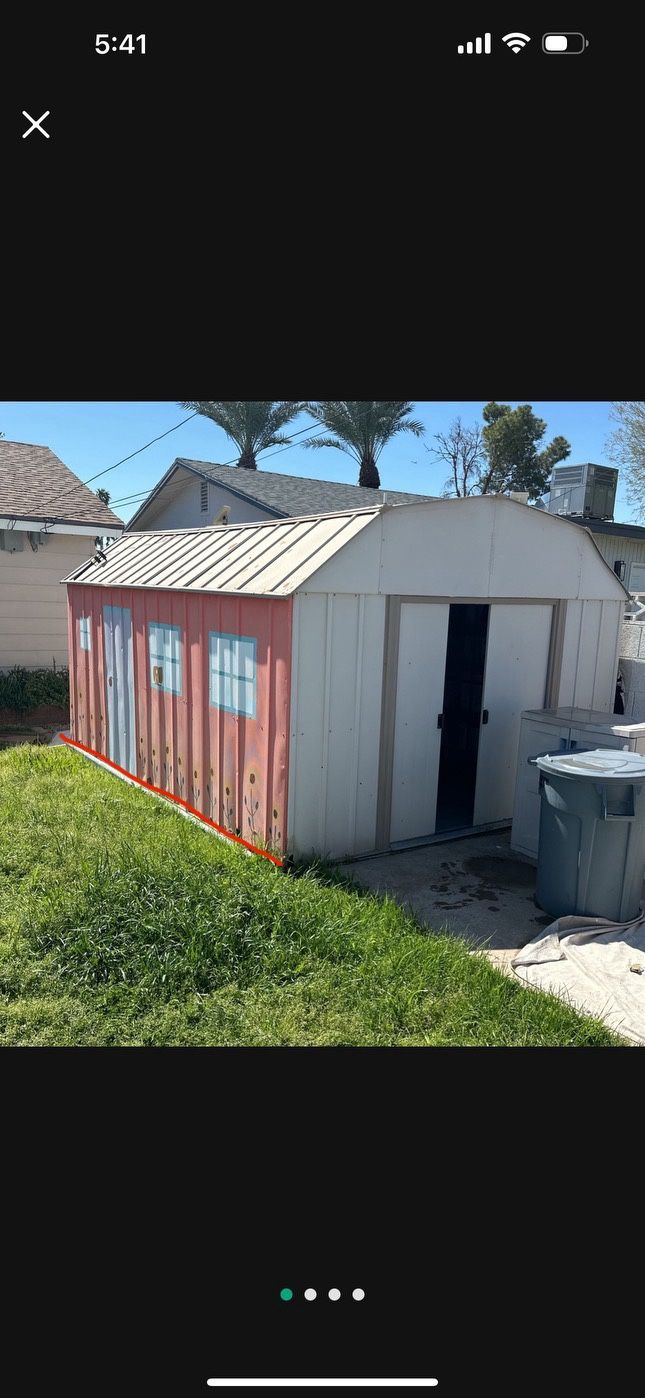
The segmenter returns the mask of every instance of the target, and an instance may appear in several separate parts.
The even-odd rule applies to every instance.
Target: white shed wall
[[[624,604],[619,601],[568,601],[566,611],[560,684],[552,707],[567,707],[586,708],[613,713],[618,663],[619,645]]]
[[[332,857],[369,852],[375,848],[385,616],[385,598],[355,594],[299,594],[294,601],[291,721],[289,772],[289,848],[303,857],[315,851]]]
[[[606,567],[587,532],[566,521],[500,497],[490,496],[395,508],[382,515],[383,537],[380,570],[380,590],[386,593],[481,598],[625,598],[619,582]]]

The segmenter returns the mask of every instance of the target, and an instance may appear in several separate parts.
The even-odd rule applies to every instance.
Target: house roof
[[[591,519],[580,519],[568,516],[571,522],[589,530],[594,534],[611,535],[645,541],[645,527],[629,523],[622,523],[605,520]]]
[[[377,504],[427,502],[436,497],[405,492],[366,488],[345,483],[325,481],[261,470],[253,471],[242,468],[181,458],[177,458],[169,470],[129,522],[127,528],[131,529],[153,502],[175,472],[182,468],[204,479],[213,480],[240,497],[261,506],[278,518],[369,508]]]
[[[31,520],[41,525],[47,522],[85,524],[123,529],[124,524],[47,446],[0,440],[0,516]]]
[[[372,509],[186,530],[127,532],[108,549],[105,563],[89,560],[62,581],[109,587],[131,587],[285,597],[289,595],[382,512],[383,505]]]

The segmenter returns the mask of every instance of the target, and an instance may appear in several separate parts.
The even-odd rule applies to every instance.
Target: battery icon
[[[542,42],[543,52],[550,54],[578,54],[583,53],[589,42],[580,32],[564,32],[562,33],[550,33],[543,35]]]

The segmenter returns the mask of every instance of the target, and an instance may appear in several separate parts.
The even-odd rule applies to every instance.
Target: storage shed
[[[521,711],[571,705],[612,712],[625,589],[597,550],[590,532],[500,495],[373,508],[226,527],[126,534],[110,548],[104,561],[90,561],[70,574],[67,581],[73,737],[144,780],[179,796],[225,828],[295,855],[355,856],[461,831],[511,823]]]

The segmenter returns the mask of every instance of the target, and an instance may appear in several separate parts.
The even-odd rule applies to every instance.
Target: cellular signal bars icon
[[[474,41],[467,42],[465,46],[462,44],[457,45],[457,52],[461,55],[465,53],[470,55],[474,53],[478,55],[483,53],[486,54],[491,54],[491,33],[486,33],[483,38],[478,36]]]

